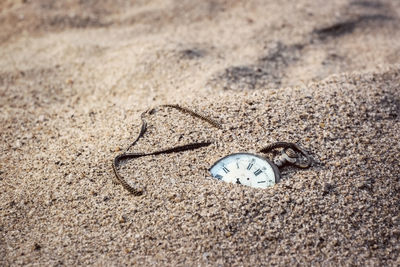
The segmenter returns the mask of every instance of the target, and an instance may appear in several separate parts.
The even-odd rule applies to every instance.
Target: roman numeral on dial
[[[247,167],[247,170],[250,170],[253,166],[254,165],[251,161]]]
[[[228,170],[230,169],[228,169],[225,167],[221,168],[223,169],[225,173],[231,172]]]
[[[262,170],[258,169],[253,173],[257,176],[262,173]]]
[[[222,180],[223,176],[222,176],[218,174],[214,177],[218,179],[218,180]]]

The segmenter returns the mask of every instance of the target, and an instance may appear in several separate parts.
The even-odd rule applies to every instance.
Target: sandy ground
[[[174,265],[339,265],[378,265],[395,266],[400,264],[400,89],[400,1],[337,0],[261,1],[156,1],[77,1],[22,1],[2,0],[0,4],[0,223],[0,265]],[[230,153],[244,151],[256,153],[260,148],[275,141],[300,142],[316,160],[308,170],[283,169],[283,181],[272,188],[261,190],[216,181],[206,172],[213,162]],[[161,104],[179,104],[194,109],[222,123],[224,129],[216,130],[206,123],[170,108],[161,108],[148,117],[149,131],[133,150],[145,152],[195,141],[213,141],[210,147],[169,155],[152,156],[126,162],[120,170],[130,184],[145,189],[142,196],[134,197],[115,181],[111,165],[112,159],[126,148],[139,132],[141,111]]]

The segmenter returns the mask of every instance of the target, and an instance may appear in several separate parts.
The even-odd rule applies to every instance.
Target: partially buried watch
[[[280,173],[276,165],[269,160],[253,154],[247,153],[236,153],[227,156],[217,161],[210,169],[211,174],[215,178],[229,183],[233,183],[245,185],[258,188],[264,188],[275,185],[280,179]]]
[[[235,153],[224,157],[214,163],[209,170],[212,176],[217,179],[225,182],[249,186],[256,188],[265,188],[273,186],[280,181],[281,175],[278,167],[282,167],[289,164],[300,168],[306,168],[310,166],[311,162],[310,156],[301,148],[297,145],[292,143],[279,142],[271,146],[262,149],[261,152],[266,152],[278,147],[284,147],[281,153],[280,157],[276,158],[273,162],[266,158],[255,154],[247,153]]]

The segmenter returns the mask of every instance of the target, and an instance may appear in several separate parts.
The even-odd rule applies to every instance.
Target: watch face
[[[257,188],[265,188],[273,185],[279,181],[280,175],[278,168],[273,163],[266,159],[259,156],[247,153],[238,153],[236,154],[232,154],[225,157],[216,162],[210,169],[211,174],[215,178],[226,182],[250,186]]]

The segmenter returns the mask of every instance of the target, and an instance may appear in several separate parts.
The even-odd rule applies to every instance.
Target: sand
[[[50,1],[1,1],[0,6],[0,259],[0,265],[190,265],[375,265],[396,266],[400,265],[400,89],[400,3],[396,1],[186,1],[68,1],[57,3]],[[298,142],[315,158],[312,167],[305,170],[282,168],[282,181],[273,187],[262,190],[215,181],[206,170],[219,158],[237,152],[259,153],[260,148],[276,141]],[[149,130],[132,151],[146,152],[196,141],[211,141],[212,145],[206,148],[167,155],[150,156],[127,162],[119,169],[129,183],[144,190],[141,197],[132,196],[115,180],[111,165],[113,158],[124,151],[139,132],[141,112],[162,104],[181,104],[221,122],[223,129],[216,129],[205,122],[165,107],[147,116]]]

